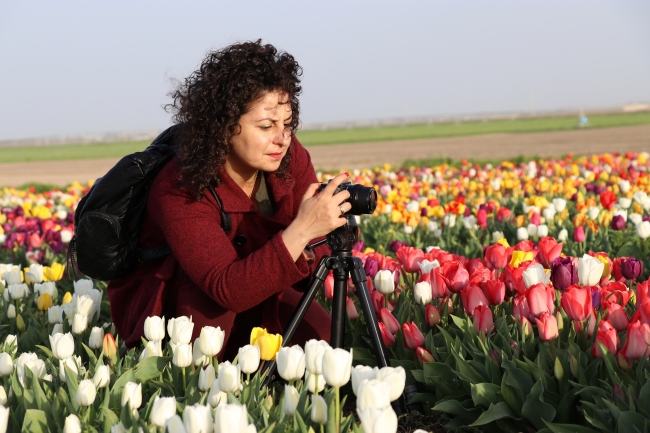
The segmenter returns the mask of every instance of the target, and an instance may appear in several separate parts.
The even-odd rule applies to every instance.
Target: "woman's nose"
[[[291,132],[290,128],[287,127],[283,125],[279,128],[278,128],[273,140],[273,143],[279,145],[288,145],[290,142]]]

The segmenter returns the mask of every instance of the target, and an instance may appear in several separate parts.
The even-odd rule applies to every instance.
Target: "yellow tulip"
[[[275,359],[276,353],[280,350],[282,343],[282,336],[279,334],[271,334],[266,331],[266,329],[258,327],[254,327],[251,333],[250,340],[250,344],[258,346],[260,349],[260,359],[268,361]]]
[[[495,242],[502,245],[506,248],[509,248],[510,246],[506,238],[501,238]]]
[[[63,298],[62,303],[62,304],[66,304],[71,302],[72,300],[72,296],[70,292],[66,292]]]
[[[368,247],[366,249],[365,247],[364,254],[368,254],[376,251],[375,250],[375,249]]]
[[[16,319],[16,325],[18,330],[23,331],[25,330],[25,324],[24,319],[23,319],[21,314],[17,314]]]
[[[40,295],[37,300],[37,308],[41,311],[47,311],[53,304],[51,295],[47,293],[43,293],[45,294]]]
[[[47,281],[53,282],[61,280],[65,269],[65,265],[60,264],[56,262],[53,262],[50,267],[44,267],[44,276]]]
[[[510,264],[514,266],[512,267],[518,268],[520,264],[527,261],[531,261],[533,259],[533,255],[532,252],[527,252],[516,250],[514,252],[513,250],[512,258]]]

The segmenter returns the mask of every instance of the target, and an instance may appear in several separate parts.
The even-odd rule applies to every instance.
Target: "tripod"
[[[366,281],[366,276],[361,259],[352,255],[352,247],[357,243],[359,236],[359,230],[354,215],[345,215],[347,223],[327,235],[326,239],[309,245],[308,250],[324,243],[332,250],[332,254],[321,258],[308,289],[301,299],[283,335],[283,346],[290,342],[304,316],[315,297],[318,290],[324,282],[330,270],[334,273],[334,288],[330,345],[334,348],[342,348],[344,335],[347,293],[347,281],[350,276],[355,287],[355,293],[359,299],[379,368],[388,366],[387,359],[375,312],[370,297]],[[269,383],[273,378],[272,373],[276,366],[275,360],[267,364],[265,384]],[[394,401],[393,406],[398,415],[403,412],[401,407],[405,402],[403,396],[399,403]]]

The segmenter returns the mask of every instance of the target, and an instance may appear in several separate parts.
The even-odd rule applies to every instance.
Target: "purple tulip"
[[[591,286],[591,291],[592,307],[593,309],[597,309],[600,307],[601,303],[601,291],[599,286]]]
[[[615,215],[612,220],[610,226],[613,230],[623,230],[626,226],[626,222],[622,215]]]
[[[576,202],[578,199],[579,198],[578,193],[574,193],[571,198],[571,202],[572,201]]]
[[[367,276],[374,278],[377,273],[379,270],[379,266],[377,261],[371,258],[367,258],[364,266],[364,270]]]
[[[554,287],[559,290],[564,290],[570,286],[579,282],[577,268],[569,257],[558,257],[553,262],[551,266],[551,277],[550,279]]]
[[[397,240],[389,242],[389,246],[390,250],[396,253],[399,248],[403,246],[408,246],[408,243],[402,241]]]
[[[643,272],[643,266],[642,262],[635,258],[629,257],[627,258],[623,258],[621,265],[621,272],[624,277],[629,280],[636,280]]]
[[[18,206],[15,210],[15,214],[17,217],[20,216],[24,216],[24,209],[20,206]]]
[[[52,241],[50,244],[51,249],[52,247],[53,252],[57,254],[61,253],[64,249],[64,245],[62,242],[58,241]]]
[[[362,252],[364,251],[365,247],[365,242],[362,240],[358,240],[357,242],[352,248],[353,251]]]

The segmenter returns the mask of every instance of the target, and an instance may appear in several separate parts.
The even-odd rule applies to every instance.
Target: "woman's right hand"
[[[330,181],[322,191],[317,193],[320,183],[311,184],[303,196],[295,219],[282,234],[285,245],[295,260],[299,257],[307,243],[316,238],[324,236],[346,223],[346,219],[342,217],[341,209],[345,213],[351,209],[351,205],[345,201],[351,196],[348,191],[344,190],[334,194],[335,190],[340,184],[348,179],[348,173],[341,173]]]

